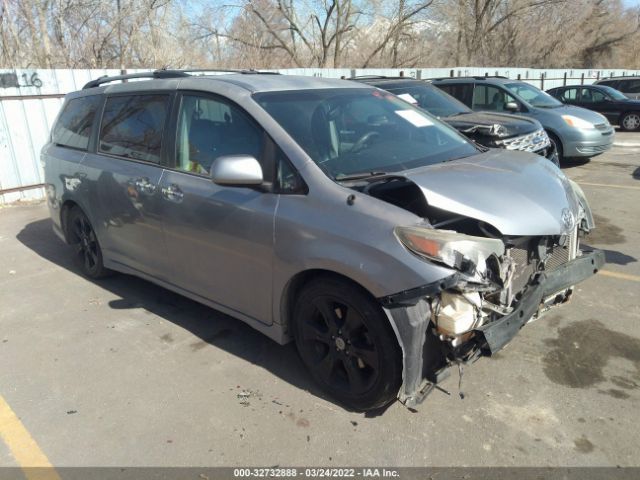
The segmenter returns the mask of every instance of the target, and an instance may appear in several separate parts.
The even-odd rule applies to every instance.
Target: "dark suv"
[[[452,77],[432,80],[434,85],[458,99],[474,110],[495,112],[516,113],[538,120],[546,130],[551,142],[555,144],[560,161],[565,157],[593,157],[610,149],[613,143],[614,131],[606,118],[596,112],[577,107],[566,105],[544,92],[528,83],[503,77]]]
[[[558,166],[558,158],[555,150],[541,124],[537,120],[524,117],[498,113],[475,112],[458,100],[427,82],[411,78],[398,77],[368,76],[366,77],[355,77],[351,79],[385,90],[394,94],[408,102],[418,106],[450,125],[477,143],[490,148],[504,148],[510,150],[518,150],[535,153],[546,157]]]
[[[623,76],[619,77],[612,77],[600,80],[594,83],[597,85],[602,85],[610,87],[620,91],[629,98],[636,99],[640,99],[640,76]]]

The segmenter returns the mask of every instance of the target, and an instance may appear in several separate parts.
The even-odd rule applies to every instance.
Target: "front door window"
[[[182,99],[178,121],[176,169],[187,172],[204,175],[208,175],[213,161],[220,156],[229,155],[251,155],[260,160],[262,145],[262,130],[237,107],[231,104],[212,98],[185,95]]]

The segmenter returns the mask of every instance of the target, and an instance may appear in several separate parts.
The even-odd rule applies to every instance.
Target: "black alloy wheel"
[[[396,337],[379,305],[358,287],[341,279],[328,277],[304,289],[299,297],[294,314],[294,335],[299,354],[317,382],[329,393],[344,404],[357,410],[368,410],[381,407],[391,402],[397,395],[401,380],[401,355]]]
[[[102,253],[97,237],[90,222],[82,210],[78,207],[73,207],[69,214],[67,227],[69,243],[73,246],[76,257],[76,261],[84,274],[91,278],[100,278],[110,272],[104,267]]]

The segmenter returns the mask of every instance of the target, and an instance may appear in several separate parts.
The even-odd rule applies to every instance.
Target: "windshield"
[[[276,120],[327,175],[334,179],[360,172],[395,172],[443,162],[476,154],[478,150],[459,133],[423,111],[390,94],[374,89],[326,89],[263,93],[254,95],[254,99]]]
[[[618,100],[628,100],[628,97],[626,96],[618,90],[615,89],[611,87],[605,86],[598,86],[600,90],[612,97],[613,99]]]
[[[523,82],[519,83],[506,84],[505,87],[511,92],[519,96],[520,98],[534,107],[545,108],[550,108],[562,106],[563,104],[550,95],[535,87],[526,83]]]
[[[408,86],[385,88],[390,92],[396,95],[407,94],[414,98],[419,106],[437,117],[447,117],[471,112],[471,109],[456,99],[444,92],[434,87],[430,87],[426,85],[416,85],[414,86]]]

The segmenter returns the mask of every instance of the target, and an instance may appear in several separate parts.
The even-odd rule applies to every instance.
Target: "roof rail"
[[[346,79],[349,80],[417,80],[413,77],[409,76],[395,76],[373,75],[361,75],[359,76],[353,76]]]
[[[124,75],[109,76],[105,75],[89,82],[84,85],[82,89],[87,89],[96,87],[106,83],[109,83],[114,81],[141,78],[160,79],[190,77],[190,73],[201,72],[222,72],[248,74],[280,74],[277,72],[267,72],[249,69],[250,70],[232,69],[160,69],[155,71],[128,74]]]
[[[480,75],[476,76],[469,76],[441,77],[431,78],[427,80],[445,80],[468,79],[475,79],[480,80],[490,78],[492,78],[509,79],[509,77],[498,75],[489,75],[485,76],[483,75]]]

